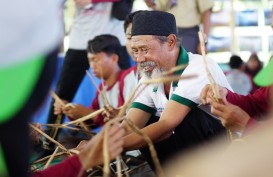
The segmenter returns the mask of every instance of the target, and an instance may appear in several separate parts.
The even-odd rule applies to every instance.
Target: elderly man
[[[210,139],[219,133],[223,128],[218,121],[212,118],[197,106],[201,103],[199,95],[204,86],[209,83],[202,60],[202,56],[189,53],[183,48],[177,39],[177,30],[174,16],[170,13],[158,11],[144,11],[134,15],[132,30],[132,49],[134,57],[137,61],[143,73],[142,79],[148,78],[158,74],[175,66],[183,64],[189,64],[184,70],[172,73],[178,75],[198,74],[197,78],[176,82],[153,85],[146,87],[133,103],[127,117],[131,120],[147,134],[156,145],[156,149],[158,153],[160,161],[163,162],[178,151],[184,150],[195,145],[203,143]],[[217,84],[231,89],[222,71],[217,64],[212,59],[207,59],[210,71]],[[129,131],[125,139],[125,150],[131,150],[146,147],[146,144],[142,137]],[[150,120],[151,115],[155,115],[159,117],[159,121]]]

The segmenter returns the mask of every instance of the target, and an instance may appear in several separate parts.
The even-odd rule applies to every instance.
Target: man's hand
[[[209,103],[211,104],[211,110],[212,114],[213,114],[220,117],[222,122],[223,126],[231,130],[232,131],[243,131],[245,128],[247,123],[250,118],[250,116],[244,111],[241,108],[226,101],[223,102],[223,104],[217,103],[217,102],[213,100]]]
[[[211,85],[209,84],[207,84],[202,90],[200,96],[200,97],[202,104],[207,104],[213,101],[211,100],[214,100],[214,96]],[[227,89],[218,85],[216,85],[216,88],[219,92],[221,98],[224,102],[228,102],[226,100],[226,98],[228,91]]]
[[[92,110],[82,105],[76,104],[67,104],[67,105],[63,107],[62,112],[72,120],[75,120],[82,117],[87,115],[91,113],[92,112],[93,112]]]
[[[62,109],[63,111],[63,106],[60,102],[56,101],[54,103],[54,115],[58,115],[63,113],[63,112]],[[63,100],[61,101],[65,104],[69,103],[67,102],[69,101]]]
[[[31,141],[35,144],[39,144],[40,138],[40,133],[35,130],[36,129],[30,128],[30,137]],[[33,125],[34,126],[42,131],[43,131],[43,129],[41,125],[42,124],[36,123],[32,123]]]
[[[84,166],[85,171],[86,170],[92,167],[99,165],[103,163],[103,141],[104,141],[102,132],[94,137],[86,144],[84,146],[80,151],[79,158],[81,162]],[[109,128],[108,137],[108,141],[109,155],[111,159],[115,158],[117,156],[122,152],[123,148],[123,142],[124,144],[123,137],[125,132],[123,128],[119,125],[115,124]],[[92,152],[93,151],[92,157],[91,155],[90,157],[90,152]]]
[[[104,117],[104,122],[106,122],[111,119],[116,117],[118,115],[119,111],[119,109],[116,109],[109,105],[105,106],[104,107],[105,111],[102,112],[102,116]]]
[[[89,141],[87,140],[82,140],[77,146],[75,149],[79,151],[81,151],[85,148]]]

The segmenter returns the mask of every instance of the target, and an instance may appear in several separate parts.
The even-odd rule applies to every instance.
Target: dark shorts
[[[198,108],[194,108],[196,109],[191,110],[182,122],[175,130],[173,134],[167,139],[158,143],[154,144],[161,164],[163,164],[171,158],[178,154],[181,154],[186,151],[193,147],[203,145],[209,142],[213,139],[220,135],[224,134],[226,132],[224,127],[222,126],[220,121],[212,117],[208,114]],[[144,148],[140,150],[143,155],[146,159],[152,168],[155,169],[151,158],[150,153],[148,148]],[[158,119],[158,117],[153,116],[147,124],[155,123]]]

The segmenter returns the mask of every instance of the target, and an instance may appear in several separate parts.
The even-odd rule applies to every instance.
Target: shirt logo
[[[162,107],[158,108],[157,107],[157,112],[163,112],[164,110],[164,108]]]

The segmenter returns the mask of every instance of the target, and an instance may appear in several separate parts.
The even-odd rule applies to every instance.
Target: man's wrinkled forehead
[[[154,39],[152,35],[140,35],[138,36],[132,36],[132,46],[139,46],[137,47],[144,46],[148,46]]]

